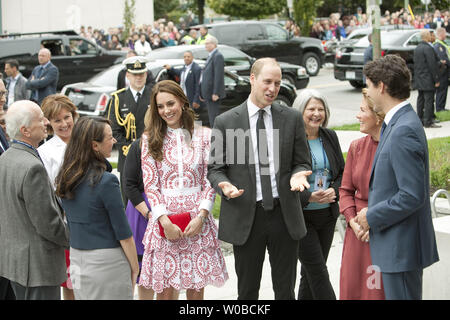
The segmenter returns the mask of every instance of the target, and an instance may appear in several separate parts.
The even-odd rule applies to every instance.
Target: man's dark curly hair
[[[391,54],[368,63],[364,66],[363,73],[375,86],[378,86],[381,81],[387,86],[387,92],[391,97],[403,100],[409,98],[411,89],[411,74],[403,58],[397,55]]]

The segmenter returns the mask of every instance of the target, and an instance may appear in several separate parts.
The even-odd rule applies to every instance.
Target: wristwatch
[[[201,217],[202,223],[203,224],[205,224],[207,221],[208,220],[207,217],[203,216],[204,215],[199,215],[200,219]]]

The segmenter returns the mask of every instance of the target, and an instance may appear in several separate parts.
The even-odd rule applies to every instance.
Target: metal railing
[[[443,189],[438,189],[433,195],[431,199],[431,210],[432,218],[436,218],[437,217],[436,204],[436,199],[442,194],[444,194],[446,197],[449,203],[449,207],[450,205],[450,194],[447,190]]]

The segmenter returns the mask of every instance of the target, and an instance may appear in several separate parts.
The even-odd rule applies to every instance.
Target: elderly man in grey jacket
[[[60,300],[60,284],[67,280],[64,249],[68,247],[68,232],[62,217],[62,210],[56,197],[46,171],[36,149],[40,141],[47,137],[46,129],[48,122],[38,105],[28,100],[16,102],[10,107],[6,116],[7,133],[14,139],[10,147],[0,158],[0,276],[10,280],[17,300]]]

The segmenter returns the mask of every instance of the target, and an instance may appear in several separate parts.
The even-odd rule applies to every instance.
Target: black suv
[[[0,71],[3,72],[5,61],[9,59],[15,59],[19,61],[19,70],[25,77],[29,77],[34,67],[38,65],[38,52],[42,46],[48,48],[51,52],[52,56],[51,60],[53,64],[57,66],[59,70],[58,90],[66,84],[85,81],[114,64],[121,62],[126,57],[126,52],[118,51],[109,51],[102,48],[96,44],[80,36],[73,31],[63,31],[51,33],[33,33],[9,35],[10,38],[4,39],[0,39]]]
[[[237,48],[255,58],[270,57],[278,59],[276,60],[304,66],[310,76],[317,75],[325,59],[325,53],[321,41],[317,39],[308,37],[293,37],[281,26],[277,23],[257,21],[233,21],[231,22],[210,24],[206,25],[209,33],[217,38],[220,44],[226,44]],[[201,26],[195,26],[194,30]]]

